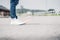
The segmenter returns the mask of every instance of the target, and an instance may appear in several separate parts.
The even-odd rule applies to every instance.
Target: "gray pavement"
[[[24,20],[28,19],[27,20],[25,25],[11,25],[10,22],[10,18],[0,18],[0,40],[60,40],[60,18],[59,20],[60,16],[32,16],[30,17],[21,17],[20,19]]]

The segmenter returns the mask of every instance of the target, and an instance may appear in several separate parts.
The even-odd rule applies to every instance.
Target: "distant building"
[[[3,6],[1,4],[0,6],[0,17],[9,17],[10,13],[10,10],[9,10]]]
[[[31,13],[32,11],[32,15],[41,15],[46,14],[46,10],[32,10]]]

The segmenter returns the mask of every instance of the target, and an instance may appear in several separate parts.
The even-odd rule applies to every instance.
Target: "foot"
[[[14,18],[15,19],[11,19],[11,24],[20,25],[22,25],[26,23],[18,19]]]

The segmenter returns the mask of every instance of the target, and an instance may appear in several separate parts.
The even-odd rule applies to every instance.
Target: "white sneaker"
[[[11,19],[11,24],[20,25],[22,25],[26,23],[21,21],[21,20],[14,18],[15,19]]]

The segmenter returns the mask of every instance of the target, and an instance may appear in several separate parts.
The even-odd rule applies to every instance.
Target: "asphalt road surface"
[[[0,18],[0,40],[60,40],[60,16],[32,16],[28,17],[18,17],[24,21],[26,21],[26,24],[24,25],[11,25],[10,22],[10,18]]]

